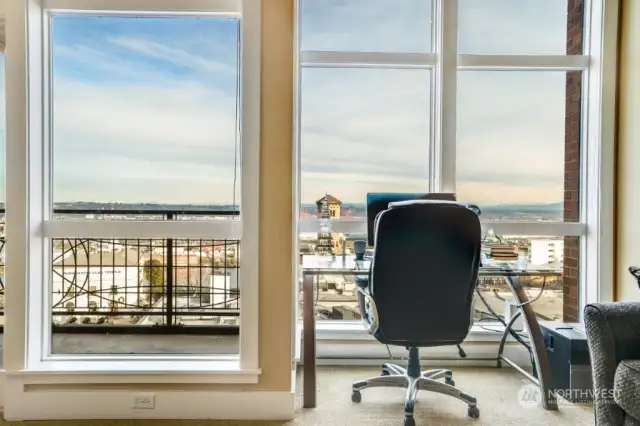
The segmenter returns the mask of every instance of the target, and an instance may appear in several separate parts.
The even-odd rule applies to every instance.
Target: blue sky
[[[230,203],[234,199],[234,175],[239,189],[239,169],[235,171],[237,22],[230,19],[77,17],[56,17],[53,25],[54,83],[54,201],[78,200],[183,203]],[[302,198],[307,203],[328,192],[347,202],[363,202],[367,191],[425,191],[427,178],[431,74],[422,70],[304,69],[302,75]],[[457,181],[459,198],[484,204],[560,202],[563,198],[564,126],[564,72],[479,72],[459,71]],[[430,48],[430,1],[424,0],[302,0],[302,48],[312,50],[361,50],[391,52],[428,52]],[[565,54],[566,0],[460,0],[459,52],[481,54]],[[4,121],[0,121],[0,132],[4,133]]]

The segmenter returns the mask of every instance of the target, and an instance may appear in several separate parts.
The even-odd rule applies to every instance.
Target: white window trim
[[[484,230],[493,230],[495,234],[503,236],[585,236],[587,227],[586,223],[558,222],[509,221],[486,220],[482,220],[482,225]],[[332,231],[341,233],[356,234],[366,234],[367,230],[367,222],[363,219],[357,219],[341,218],[340,220],[331,220]],[[306,219],[298,219],[299,228],[299,232],[318,232],[320,229],[321,220],[312,218]]]
[[[206,236],[216,236],[208,239],[242,239],[244,220],[196,221],[164,221],[130,220],[70,220],[45,220],[42,226],[42,235],[48,238],[111,238],[122,239],[126,238],[135,239],[189,238],[198,238],[207,239]]]
[[[13,242],[7,248],[7,258],[11,258],[11,268],[7,268],[7,279],[13,283],[5,296],[14,301],[5,312],[6,322],[16,325],[5,329],[4,367],[8,374],[55,374],[58,378],[66,372],[84,375],[94,372],[127,372],[127,379],[147,382],[150,371],[172,374],[196,372],[209,375],[209,382],[255,383],[259,374],[258,329],[259,200],[261,0],[20,0],[7,4],[7,32],[11,47],[6,54],[7,102],[7,122],[13,124],[7,128],[7,204],[11,206],[7,219],[7,238]],[[73,8],[89,13],[113,11],[129,14],[161,14],[169,16],[204,13],[241,17],[241,80],[242,140],[241,219],[209,224],[199,221],[130,221],[51,220],[49,143],[45,141],[48,131],[47,42],[48,15],[43,6],[58,10]],[[51,307],[49,237],[73,237],[143,238],[184,237],[241,239],[243,263],[241,290],[240,354],[234,357],[224,356],[194,357],[120,356],[50,355]],[[181,383],[200,382],[199,374],[186,374]]]
[[[99,13],[103,12],[114,13],[126,13],[137,12],[166,14],[181,13],[179,14],[192,13],[200,15],[205,14],[212,14],[238,16],[242,9],[239,0],[187,0],[180,2],[173,0],[65,0],[43,0],[41,4],[44,9],[55,10],[61,10],[72,13],[77,10],[80,13]]]
[[[587,233],[582,242],[580,270],[582,275],[579,306],[584,306],[588,303],[614,301],[615,256],[615,188],[616,98],[618,35],[620,0],[600,1],[591,0],[585,3],[585,11],[588,22],[585,26],[585,49],[590,57],[590,66],[583,80],[583,96],[587,96],[590,102],[583,102],[583,137],[582,161],[581,213],[587,224]],[[583,321],[583,309],[580,309],[580,320]]]
[[[437,62],[436,55],[431,53],[398,53],[376,52],[345,52],[323,51],[304,51],[299,53],[300,67],[345,67],[349,68],[362,67],[390,68],[399,69],[408,68],[429,69],[435,66]]]
[[[292,188],[292,232],[291,236],[293,252],[297,257],[299,252],[301,227],[298,219],[300,215],[300,206],[298,202],[301,196],[300,175],[300,120],[301,116],[300,97],[301,75],[300,71],[301,55],[298,47],[300,36],[300,6],[298,0],[294,0],[294,20],[293,24],[294,38],[294,67],[293,72],[294,86],[292,139],[293,149],[291,166],[293,171]],[[296,371],[296,364],[300,359],[302,332],[298,324],[300,319],[299,288],[299,278],[298,259],[294,259],[291,280],[293,284],[291,289],[293,305],[290,332],[294,340],[291,346],[292,366],[292,371]],[[292,390],[296,387],[297,374],[292,374]]]
[[[483,227],[492,229],[498,235],[542,236],[582,236],[580,267],[580,307],[592,302],[613,300],[614,238],[615,116],[615,95],[618,17],[619,1],[585,0],[584,55],[483,55],[457,54],[457,0],[434,0],[433,54],[421,54],[354,52],[300,52],[299,67],[315,67],[406,68],[416,67],[417,58],[421,58],[419,67],[435,69],[432,123],[436,124],[431,151],[431,176],[427,190],[435,192],[455,192],[456,134],[455,111],[457,70],[511,70],[568,71],[583,70],[583,129],[581,155],[582,159],[581,198],[582,219],[580,223],[560,222],[517,222],[483,221]],[[342,218],[332,221],[332,231],[346,233],[366,233],[366,222],[361,219]],[[330,321],[317,327],[328,340],[348,338],[340,321]],[[296,129],[295,195],[300,201],[300,129]],[[317,232],[321,227],[317,219],[299,219],[297,212],[293,219],[299,221],[295,232]],[[297,260],[294,267],[297,287],[299,273],[299,266]],[[300,89],[298,83],[295,104],[300,105]],[[473,328],[469,336],[483,333]]]

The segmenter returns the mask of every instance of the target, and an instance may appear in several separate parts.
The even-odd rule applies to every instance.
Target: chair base
[[[417,394],[419,390],[423,390],[451,396],[465,402],[468,406],[468,417],[479,418],[479,411],[476,398],[462,391],[455,387],[451,370],[441,369],[423,371],[418,374],[412,374],[412,363],[410,358],[410,367],[406,369],[397,365],[388,363],[383,364],[381,376],[371,378],[354,382],[352,386],[352,401],[357,403],[361,401],[361,391],[366,388],[379,387],[393,387],[406,389],[405,404],[404,403],[405,418],[404,422],[405,426],[415,426],[415,421],[413,417]],[[444,382],[436,381],[441,378],[445,378]]]

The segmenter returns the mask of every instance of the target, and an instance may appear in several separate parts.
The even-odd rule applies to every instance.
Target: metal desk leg
[[[530,344],[532,345],[535,367],[538,374],[537,380],[528,374],[524,374],[535,383],[539,385],[542,397],[542,405],[545,410],[558,410],[557,401],[555,394],[552,387],[553,377],[542,334],[537,318],[522,285],[513,281],[510,276],[503,277],[511,289],[519,305],[524,318],[525,326],[530,337]],[[502,355],[500,359],[506,362],[515,367],[516,366]],[[518,367],[518,371],[525,372]]]
[[[313,274],[303,274],[303,408],[316,408],[316,343],[314,289]]]
[[[501,369],[502,363],[502,355],[504,351],[506,340],[510,334],[511,328],[515,322],[522,314],[520,309],[510,320],[507,324],[504,331],[499,347],[498,355],[497,360],[497,367]]]

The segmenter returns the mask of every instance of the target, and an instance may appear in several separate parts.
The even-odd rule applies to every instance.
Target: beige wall
[[[293,27],[294,23],[294,0],[269,0],[262,3],[262,44],[261,163],[260,188],[261,192],[260,245],[261,250],[259,307],[260,311],[260,366],[263,371],[258,385],[216,386],[223,389],[280,390],[291,390],[292,380],[292,311],[294,304],[292,286],[294,258],[292,238],[283,238],[293,227],[293,131],[294,43]]]
[[[617,197],[616,290],[615,294],[616,300],[640,300],[640,290],[628,271],[628,266],[633,265],[640,266],[640,72],[640,0],[622,0],[622,18],[620,58],[619,87],[617,179]]]
[[[292,354],[292,311],[294,306],[292,286],[294,259],[293,238],[282,238],[293,230],[293,148],[294,30],[294,0],[269,0],[263,2],[262,39],[262,73],[261,166],[260,272],[260,365],[263,372],[260,382],[256,387],[265,390],[291,390]]]

